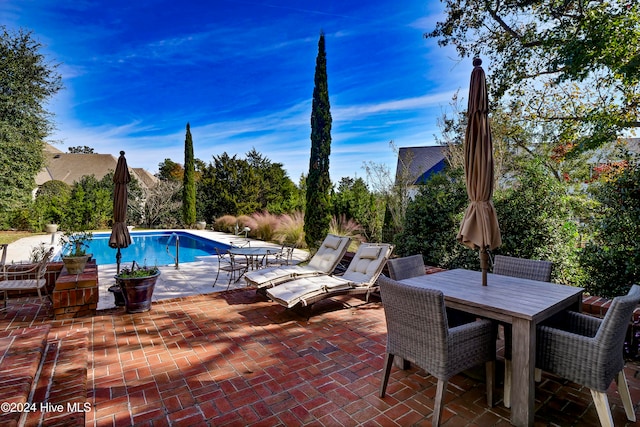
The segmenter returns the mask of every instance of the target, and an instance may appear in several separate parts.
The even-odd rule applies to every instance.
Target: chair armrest
[[[472,337],[483,337],[486,335],[490,339],[493,337],[494,323],[486,319],[480,319],[475,321],[457,326],[449,329],[449,341],[453,343],[458,343],[469,340]]]
[[[25,276],[34,275],[32,274],[37,273],[40,268],[40,264],[36,264],[30,268],[26,269],[22,269],[14,271],[10,271],[9,268],[12,266],[5,266],[2,274],[5,280],[10,280],[21,279]],[[20,267],[20,264],[15,265]]]
[[[599,357],[595,338],[547,326],[539,326],[537,329],[537,346],[536,367],[559,374],[575,381],[575,372],[583,372],[592,368],[595,364],[595,360]]]
[[[566,327],[561,327],[559,328],[573,333],[590,337],[594,337],[596,334],[602,323],[602,319],[597,318],[592,316],[572,311],[568,311],[566,314]]]

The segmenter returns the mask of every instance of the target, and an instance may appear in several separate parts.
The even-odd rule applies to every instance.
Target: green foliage
[[[309,167],[309,173],[306,181],[307,187],[304,231],[307,245],[312,248],[318,247],[328,231],[331,216],[330,195],[331,185],[329,171],[329,159],[331,147],[331,130],[332,120],[330,109],[327,75],[325,43],[324,33],[321,33],[319,38],[315,72],[311,119],[311,149]]]
[[[364,235],[365,240],[370,241],[381,241],[384,209],[380,208],[383,202],[381,197],[377,196],[370,192],[366,184],[362,178],[351,179],[353,178],[343,177],[340,182],[336,193],[332,195],[333,216],[339,218],[343,216],[356,222],[361,225],[360,233]]]
[[[184,224],[191,227],[196,221],[196,193],[195,172],[195,168],[193,146],[192,136],[190,130],[190,125],[188,122],[186,126],[185,149],[185,161],[183,187],[183,216],[182,216]]]
[[[539,163],[531,163],[506,190],[494,192],[494,202],[502,237],[502,244],[494,253],[523,258],[551,260],[554,265],[552,278],[556,282],[571,285],[581,285],[582,273],[578,263],[578,251],[579,235],[575,217],[576,200],[567,193],[567,187],[547,174]]]
[[[56,180],[52,180],[44,183],[40,186],[37,192],[34,207],[40,230],[46,224],[52,223],[55,224],[60,224],[65,214],[64,213],[71,195],[71,187],[67,184],[61,181]]]
[[[0,224],[6,223],[14,210],[28,207],[31,200],[31,192],[35,186],[35,177],[44,164],[43,141],[53,127],[49,114],[44,107],[47,101],[62,87],[60,75],[56,71],[56,66],[49,63],[41,52],[43,46],[32,38],[31,32],[21,30],[15,33],[10,33],[5,26],[0,26],[0,107],[0,192]]]
[[[80,154],[92,154],[94,153],[94,149],[88,146],[76,146],[74,147],[69,147],[68,150],[69,153]]]
[[[589,275],[585,285],[587,291],[593,294],[609,298],[626,293],[632,284],[640,282],[640,164],[636,158],[617,178],[600,184],[594,191],[594,196],[600,204],[592,225],[595,230],[592,240],[588,241],[579,260]]]
[[[295,201],[298,196],[298,191],[293,183],[287,176],[281,164],[272,162],[252,149],[247,155],[247,159],[240,159],[236,156],[231,157],[226,153],[214,157],[211,164],[203,166],[202,174],[197,187],[197,209],[199,217],[209,222],[214,222],[214,219],[227,214],[232,215],[250,214],[266,210],[270,207],[275,207],[274,214],[289,210],[296,205]]]
[[[425,184],[420,186],[419,194],[408,204],[404,223],[403,231],[395,236],[396,252],[399,256],[422,254],[426,264],[447,268],[462,268],[479,269],[479,260],[478,253],[458,243],[456,238],[463,215],[468,203],[468,199],[462,170],[456,169],[443,172],[432,176]]]
[[[611,141],[624,130],[640,126],[638,106],[640,102],[640,58],[637,48],[640,43],[640,2],[628,2],[576,1],[550,2],[545,0],[509,1],[447,0],[445,18],[426,36],[436,38],[441,46],[454,45],[460,56],[481,55],[492,60],[488,78],[494,101],[517,107],[511,117],[517,121],[529,120],[537,127],[544,126],[553,131],[546,131],[547,135],[552,136],[570,153],[596,148]]]
[[[141,278],[146,277],[153,276],[159,273],[159,269],[155,266],[151,267],[145,266],[136,266],[135,261],[131,267],[123,267],[117,275],[117,278],[121,279],[136,278]]]
[[[74,183],[65,210],[65,215],[61,222],[62,229],[73,230],[97,229],[106,227],[113,216],[113,185],[112,180],[113,174],[108,174],[99,181],[93,175],[87,176],[83,176],[79,181]]]
[[[160,180],[167,180],[171,181],[182,182],[184,178],[184,168],[178,163],[174,162],[170,159],[166,158],[163,162],[159,163],[159,171],[157,175]]]
[[[86,249],[89,247],[88,244],[93,238],[92,232],[86,231],[77,231],[70,229],[64,232],[60,238],[60,244],[63,246],[64,256],[77,257],[86,255]]]

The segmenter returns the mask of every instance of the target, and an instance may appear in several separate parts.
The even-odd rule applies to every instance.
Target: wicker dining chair
[[[380,388],[380,397],[384,398],[395,355],[408,360],[438,379],[432,421],[433,426],[439,425],[443,407],[443,399],[448,380],[453,376],[478,364],[485,363],[486,377],[487,403],[492,407],[495,358],[495,326],[490,320],[479,320],[453,328],[449,327],[445,310],[444,297],[442,291],[405,285],[394,280],[381,276],[379,281],[387,328],[387,342],[382,381]]]
[[[519,258],[515,257],[500,255],[496,255],[494,259],[493,273],[501,275],[539,281],[548,282],[550,281],[553,263],[549,261]],[[511,365],[512,341],[512,330],[510,324],[502,324],[504,331],[505,344],[504,349],[505,368],[504,375],[504,391],[503,402],[505,407],[510,408],[511,404],[512,369]],[[541,371],[536,368],[535,375],[536,381],[540,381],[541,375]]]
[[[423,258],[421,254],[417,254],[409,256],[396,258],[392,258],[387,261],[387,265],[389,273],[389,277],[394,280],[401,280],[413,277],[420,276],[425,274],[425,266]]]
[[[637,421],[624,370],[623,346],[626,334],[633,312],[640,302],[640,286],[633,285],[627,295],[614,298],[604,318],[600,319],[577,312],[565,312],[563,319],[552,326],[541,325],[537,329],[536,365],[543,370],[589,388],[602,426],[607,427],[614,426],[606,392],[614,378],[628,419],[633,422]]]

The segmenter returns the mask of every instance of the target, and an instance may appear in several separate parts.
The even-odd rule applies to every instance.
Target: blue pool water
[[[215,247],[225,250],[231,247],[226,244],[206,239],[186,232],[148,231],[150,232],[131,232],[132,243],[129,247],[121,249],[122,259],[122,266],[135,260],[138,265],[175,265],[176,237],[179,237],[179,263],[194,262],[198,256],[205,256],[216,255]],[[93,233],[93,238],[89,244],[87,252],[92,254],[98,265],[115,264],[117,251],[108,245],[110,233]],[[167,243],[169,243],[169,253],[167,253]]]

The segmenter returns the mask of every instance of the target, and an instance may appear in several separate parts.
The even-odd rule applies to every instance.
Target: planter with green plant
[[[144,312],[150,310],[153,292],[157,280],[160,275],[158,267],[138,266],[134,260],[131,267],[124,267],[115,277],[116,283],[122,291],[127,313],[135,313]]]
[[[92,240],[93,236],[91,232],[83,231],[77,232],[66,232],[61,236],[60,241],[63,246],[62,260],[69,274],[79,274],[83,272],[86,264],[92,255],[87,253],[88,243]]]

